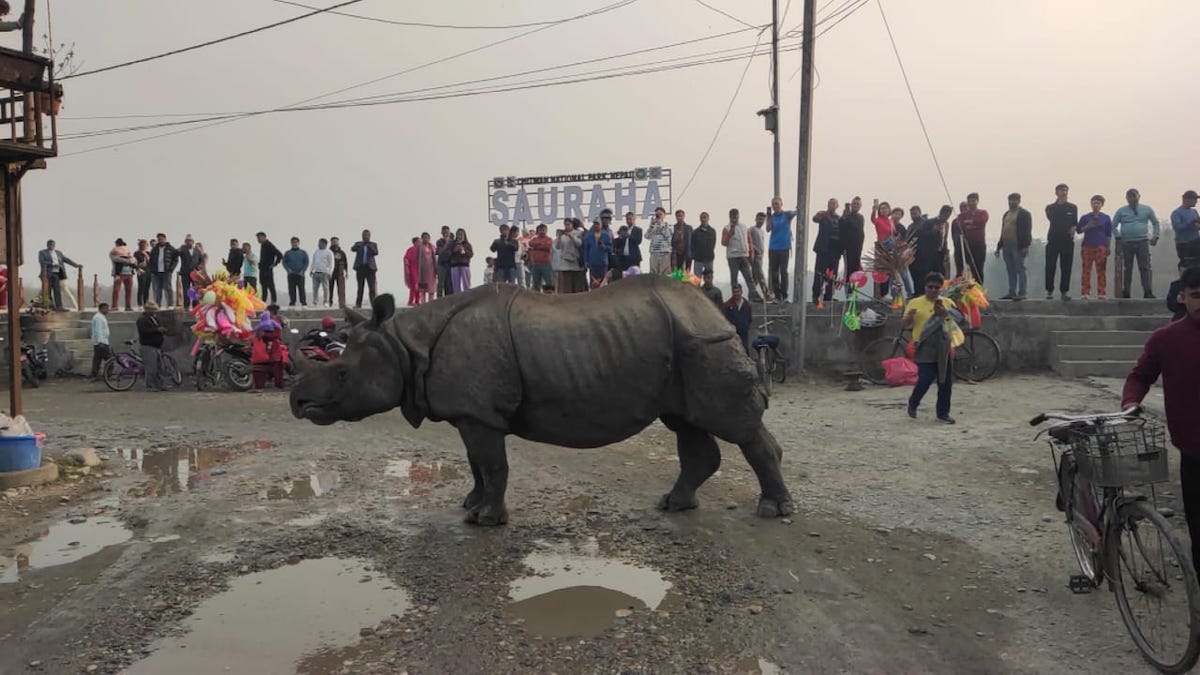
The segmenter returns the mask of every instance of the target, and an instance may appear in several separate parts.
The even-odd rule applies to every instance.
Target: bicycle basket
[[[768,347],[774,349],[779,349],[780,339],[778,335],[759,335],[753,340],[752,346],[755,350],[762,347]]]
[[[1097,426],[1093,425],[1070,429],[1071,447],[1081,475],[1096,485],[1104,487],[1120,487],[1164,482],[1169,479],[1168,458],[1163,427],[1156,422],[1145,420],[1129,420]]]

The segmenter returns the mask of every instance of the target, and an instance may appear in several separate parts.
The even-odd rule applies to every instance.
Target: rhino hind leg
[[[501,525],[506,523],[508,514],[505,504],[508,470],[504,433],[486,428],[480,425],[467,423],[459,426],[460,436],[466,448],[476,485],[464,501],[464,507],[468,510],[463,522],[481,525]]]
[[[719,468],[721,460],[719,447],[714,437],[709,433],[678,418],[664,418],[664,424],[676,433],[677,449],[680,465],[680,473],[671,491],[660,498],[657,505],[659,509],[667,511],[679,511],[697,508],[699,504],[696,494],[697,489]]]
[[[744,456],[754,471],[760,484],[761,493],[757,508],[757,515],[765,518],[784,517],[792,514],[794,510],[794,503],[783,481],[780,466],[782,451],[778,443],[767,429],[761,424],[753,439],[739,444]]]
[[[473,460],[468,458],[469,465],[474,479],[474,485],[472,489],[463,500],[462,507],[468,510],[477,509],[483,501],[484,490],[482,474],[477,463]]]

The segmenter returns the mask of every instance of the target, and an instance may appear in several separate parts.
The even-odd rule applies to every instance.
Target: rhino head
[[[302,359],[297,361],[298,379],[290,393],[290,408],[296,418],[309,420],[318,425],[328,425],[338,421],[359,421],[369,416],[388,411],[403,404],[409,360],[407,352],[390,324],[395,312],[395,303],[392,294],[382,294],[374,300],[370,318],[365,317],[349,309],[345,312],[350,325],[345,352],[338,359],[328,362],[313,362]]]

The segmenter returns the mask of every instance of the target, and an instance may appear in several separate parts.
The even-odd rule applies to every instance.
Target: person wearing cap
[[[133,276],[137,268],[137,263],[132,253],[123,238],[117,238],[114,243],[114,247],[110,251],[110,260],[113,265],[113,286],[111,302],[111,306],[114,310],[120,306],[118,302],[121,289],[124,288],[125,294],[125,311],[132,311],[132,292]]]
[[[1150,247],[1157,245],[1160,233],[1160,223],[1151,207],[1140,204],[1140,193],[1135,189],[1129,189],[1126,194],[1127,205],[1120,207],[1113,216],[1114,234],[1120,245],[1124,270],[1120,288],[1121,297],[1129,298],[1131,291],[1133,261],[1136,259],[1141,279],[1144,297],[1148,299],[1154,298],[1150,252]]]
[[[1171,225],[1175,235],[1175,243],[1178,257],[1180,261],[1196,258],[1200,258],[1200,216],[1196,209],[1199,194],[1194,190],[1188,190],[1182,196],[1182,205],[1171,213]]]
[[[143,307],[143,314],[136,322],[140,353],[147,391],[165,391],[161,365],[161,359],[165,330],[160,323],[157,315],[159,307],[157,303],[148,300]]]

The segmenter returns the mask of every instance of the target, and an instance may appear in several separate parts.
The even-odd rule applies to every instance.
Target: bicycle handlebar
[[[1120,412],[1079,415],[1070,415],[1058,412],[1045,412],[1038,415],[1029,421],[1031,426],[1037,426],[1051,420],[1060,421],[1069,423],[1078,422],[1089,422],[1128,419],[1136,419],[1142,415],[1143,409],[1140,405],[1136,405]]]

